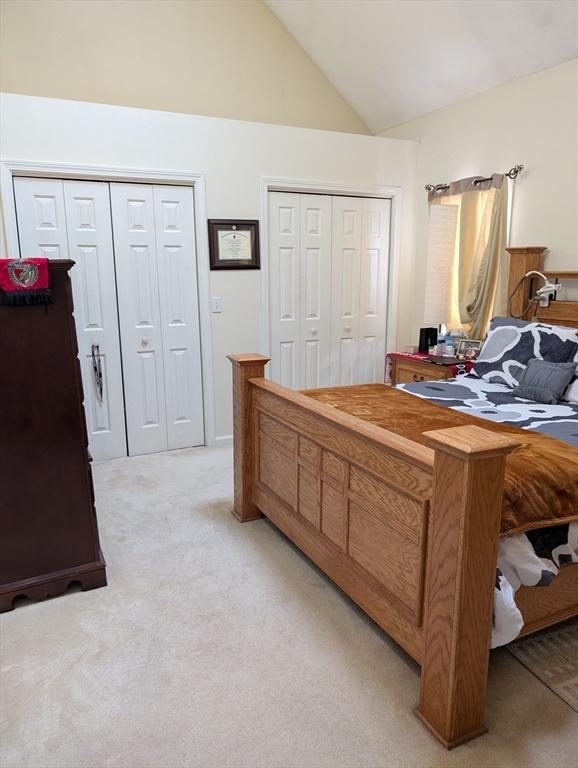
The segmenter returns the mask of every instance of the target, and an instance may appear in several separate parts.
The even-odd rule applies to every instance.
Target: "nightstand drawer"
[[[392,368],[392,385],[433,380],[445,380],[451,376],[450,368],[433,364],[410,360],[394,360]]]

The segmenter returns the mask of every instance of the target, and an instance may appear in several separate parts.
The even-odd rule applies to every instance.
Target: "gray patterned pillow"
[[[492,318],[488,335],[472,371],[473,374],[489,382],[504,384],[510,387],[516,387],[530,359],[544,360],[555,363],[575,362],[578,368],[578,330],[536,322],[531,322],[501,317]],[[573,392],[578,386],[572,381],[566,390],[562,399],[578,403],[578,392]]]
[[[521,377],[520,382],[512,391],[513,396],[548,404],[555,404],[559,402],[576,370],[576,366],[574,362],[558,363],[549,362],[544,360],[531,359]]]

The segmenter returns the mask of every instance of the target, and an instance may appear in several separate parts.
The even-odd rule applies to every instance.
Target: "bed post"
[[[242,523],[260,518],[262,515],[252,501],[254,438],[252,426],[251,399],[251,388],[248,380],[255,378],[264,378],[265,367],[271,358],[255,353],[227,355],[233,366],[233,411],[234,431],[233,436],[234,458],[234,506],[233,513]]]
[[[429,523],[426,574],[424,658],[422,663],[420,703],[416,713],[448,750],[485,732],[484,717],[494,585],[503,496],[506,455],[520,444],[518,440],[471,425],[425,432],[429,445],[435,449],[432,504]]]
[[[529,247],[510,247],[506,248],[509,255],[508,288],[508,296],[511,296],[510,303],[510,315],[517,317],[521,315],[533,295],[532,280],[517,286],[527,271],[542,270],[543,254],[548,248],[540,246]],[[514,295],[512,292],[518,287]],[[532,319],[525,316],[524,319]]]

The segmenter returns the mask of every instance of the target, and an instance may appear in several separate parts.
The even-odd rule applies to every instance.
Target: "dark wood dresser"
[[[75,262],[58,260],[49,263],[53,305],[0,306],[0,612],[12,610],[14,597],[23,595],[37,601],[63,593],[71,583],[78,582],[84,591],[106,585],[105,563],[100,549],[84,412],[82,382],[78,356],[69,270]]]

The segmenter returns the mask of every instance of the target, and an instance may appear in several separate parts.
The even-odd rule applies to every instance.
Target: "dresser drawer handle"
[[[426,379],[425,378],[423,375],[419,375],[414,373],[413,376],[413,381],[416,382],[422,382]]]

